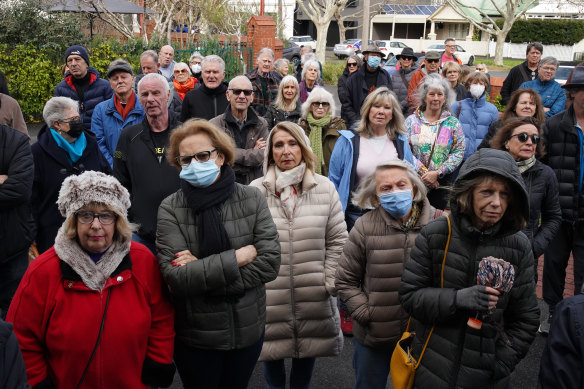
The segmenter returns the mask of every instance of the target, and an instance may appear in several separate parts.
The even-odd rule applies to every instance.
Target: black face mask
[[[83,133],[84,129],[83,121],[80,118],[79,120],[71,121],[69,123],[69,130],[67,133],[70,137],[75,138],[77,138]]]

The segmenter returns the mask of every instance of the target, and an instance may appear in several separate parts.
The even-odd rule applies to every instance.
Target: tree
[[[96,17],[108,24],[125,37],[129,39],[135,38],[134,37],[133,29],[127,25],[123,18],[120,14],[116,14],[110,11],[105,4],[103,0],[85,0],[83,1],[95,11],[93,14],[97,16]]]
[[[503,66],[503,49],[505,40],[515,21],[523,16],[525,13],[537,0],[489,0],[495,10],[504,20],[503,26],[499,27],[495,21],[497,17],[493,15],[493,10],[487,10],[486,7],[480,8],[476,6],[474,0],[446,0],[447,3],[461,16],[468,20],[475,27],[489,34],[496,36],[495,64],[499,66]],[[485,0],[482,4],[489,3]]]
[[[345,24],[348,17],[359,19],[362,19],[363,11],[361,10],[355,13],[347,14],[343,15],[343,9],[339,8],[335,13],[335,17],[339,30],[340,42],[344,42],[346,39],[346,31],[351,30],[357,29],[361,26],[358,23],[354,26],[346,26]],[[370,15],[370,21],[375,15],[380,14],[384,3],[380,3],[370,7],[372,8]],[[348,3],[354,0],[350,0],[346,2]]]
[[[306,6],[302,0],[296,0],[298,5],[302,10],[312,21],[316,27],[317,31],[317,39],[316,54],[317,58],[321,63],[325,63],[325,53],[328,29],[331,21],[338,9],[344,9],[347,3],[347,0],[306,0]]]

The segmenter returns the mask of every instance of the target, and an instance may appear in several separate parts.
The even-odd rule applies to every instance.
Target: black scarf
[[[220,205],[224,203],[233,193],[235,186],[235,176],[232,168],[228,165],[224,164],[221,169],[221,173],[219,179],[208,187],[194,187],[185,180],[181,180],[181,188],[186,197],[187,202],[189,206],[195,213],[196,217],[200,214],[199,225],[199,257],[203,258],[213,254],[217,254],[232,248],[230,242],[218,210]]]

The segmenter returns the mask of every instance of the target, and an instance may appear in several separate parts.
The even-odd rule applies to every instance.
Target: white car
[[[386,40],[376,40],[375,42],[380,49],[386,59],[390,58],[401,53],[403,49],[409,47],[402,42]]]
[[[473,66],[475,58],[473,54],[467,51],[461,46],[457,44],[456,49],[454,55],[461,60],[463,64],[468,64],[466,65]],[[444,52],[444,44],[434,44],[426,48],[422,53],[424,54],[428,51],[433,51]]]
[[[311,36],[305,35],[307,36],[293,36],[289,38],[289,41],[299,46],[310,46],[314,52],[316,50],[316,46],[317,42]]]

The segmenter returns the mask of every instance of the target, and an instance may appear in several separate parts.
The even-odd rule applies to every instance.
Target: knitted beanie
[[[83,207],[91,203],[98,203],[106,205],[112,208],[121,215],[127,218],[127,209],[131,206],[129,193],[125,187],[114,177],[97,171],[87,171],[79,175],[72,175],[65,179],[61,187],[57,203],[61,215],[67,218]]]
[[[88,66],[90,65],[89,57],[88,54],[87,50],[83,47],[79,45],[72,45],[66,50],[65,57],[65,63],[66,63],[69,56],[72,55],[78,55],[84,59]]]

